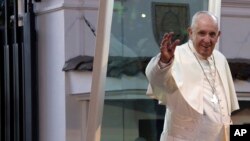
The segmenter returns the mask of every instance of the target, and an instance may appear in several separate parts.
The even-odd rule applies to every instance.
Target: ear
[[[221,34],[221,31],[218,32],[218,38]]]
[[[189,35],[190,40],[193,33],[191,28],[190,26],[187,30]]]

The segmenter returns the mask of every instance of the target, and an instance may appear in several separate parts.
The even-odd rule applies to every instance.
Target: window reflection
[[[162,130],[165,112],[165,108],[163,105],[159,105],[157,101],[149,98],[145,95],[148,83],[144,73],[145,68],[149,60],[159,52],[159,42],[161,37],[165,32],[174,31],[178,33],[176,38],[182,38],[183,42],[188,39],[185,35],[186,26],[189,25],[190,20],[188,15],[193,15],[196,11],[203,10],[207,10],[208,4],[208,0],[127,0],[115,0],[114,4],[109,55],[105,92],[104,112],[103,112],[101,141],[158,141]],[[162,10],[161,14],[165,19],[157,22],[162,26],[159,34],[155,33],[157,23],[154,10],[159,10],[158,8],[153,10],[154,5],[164,6],[168,11]],[[187,8],[186,13],[178,13],[178,7],[183,6]],[[175,6],[171,8],[166,6]]]

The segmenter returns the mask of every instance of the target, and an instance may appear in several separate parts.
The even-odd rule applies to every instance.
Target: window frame
[[[100,141],[101,137],[101,124],[102,122],[105,93],[105,84],[107,68],[108,59],[109,51],[109,44],[111,32],[111,26],[114,0],[99,0],[100,2],[99,8],[98,25],[97,30],[96,47],[94,59],[94,64],[93,69],[91,90],[89,107],[88,116],[86,141]],[[221,6],[221,0],[209,0],[208,8],[208,12],[209,11],[213,13],[218,17],[219,24],[220,26]],[[217,43],[216,49],[220,48],[219,47],[219,43]]]

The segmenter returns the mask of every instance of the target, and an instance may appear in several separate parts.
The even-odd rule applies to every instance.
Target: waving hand
[[[172,43],[172,38],[174,34],[173,32],[169,32],[171,33],[166,33],[163,37],[162,41],[161,42],[160,53],[161,51],[160,61],[166,63],[167,63],[173,58],[176,46],[181,42],[179,41],[181,40],[177,39],[173,42]]]

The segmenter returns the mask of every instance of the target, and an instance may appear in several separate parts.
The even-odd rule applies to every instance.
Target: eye
[[[198,35],[201,36],[205,36],[206,34],[206,32],[202,31],[198,32]]]
[[[210,37],[214,38],[216,35],[216,33],[215,32],[211,32],[210,34],[209,32]]]

